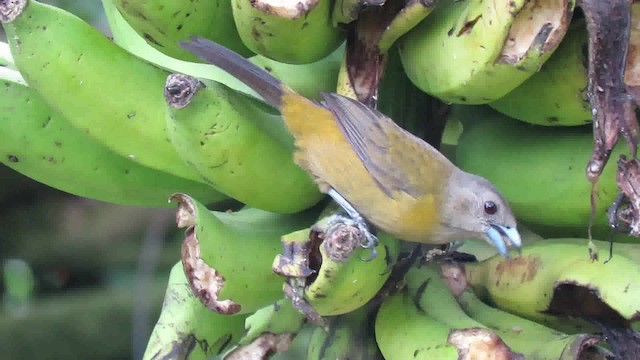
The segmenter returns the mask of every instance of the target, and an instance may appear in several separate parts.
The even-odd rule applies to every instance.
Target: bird
[[[444,245],[466,239],[484,240],[495,247],[503,257],[508,258],[511,246],[521,251],[522,243],[513,211],[504,197],[491,182],[482,177],[462,170],[431,145],[397,125],[395,121],[379,111],[355,99],[335,93],[323,92],[320,101],[312,100],[300,95],[266,71],[235,52],[211,40],[197,36],[192,36],[187,40],[180,41],[180,46],[194,54],[203,61],[220,68],[251,88],[268,104],[279,111],[284,122],[295,143],[293,161],[307,172],[318,186],[320,192],[330,196],[346,213],[349,220],[366,236],[361,247],[374,250],[379,241],[373,231],[378,229],[401,240],[423,244]]]

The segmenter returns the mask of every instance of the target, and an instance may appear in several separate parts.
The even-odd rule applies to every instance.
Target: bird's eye
[[[490,215],[494,215],[498,210],[498,206],[492,201],[486,201],[484,204],[484,210],[486,214]]]

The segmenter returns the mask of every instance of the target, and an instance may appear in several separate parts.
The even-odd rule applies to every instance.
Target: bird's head
[[[517,221],[508,203],[495,187],[489,181],[482,177],[459,170],[452,175],[447,194],[443,200],[445,212],[442,224],[446,229],[449,238],[456,237],[460,239],[471,237],[485,240],[497,248],[501,256],[508,257],[508,247],[514,247],[520,250],[522,245],[521,238],[517,228]]]

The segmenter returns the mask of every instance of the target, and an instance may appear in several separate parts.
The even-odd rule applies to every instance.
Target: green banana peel
[[[155,0],[134,1],[122,0],[114,0],[113,3],[123,17],[149,45],[174,58],[194,62],[200,62],[199,58],[180,47],[180,40],[189,40],[190,36],[195,35],[210,39],[244,56],[254,55],[242,42],[237,32],[233,18],[230,1],[207,0],[191,1]]]
[[[227,73],[212,65],[185,61],[173,58],[161,52],[147,43],[122,17],[113,4],[113,0],[101,0],[114,38],[114,42],[129,52],[159,67],[171,72],[175,72],[199,78],[218,82],[226,85],[233,89],[260,99],[262,98],[250,88]],[[268,71],[275,77],[303,96],[313,99],[321,99],[320,92],[325,91],[332,91],[337,80],[339,65],[344,49],[343,44],[326,57],[310,64],[296,65],[280,63],[260,55],[256,55],[250,58],[251,61]]]
[[[586,97],[588,60],[585,51],[588,45],[588,37],[584,19],[577,19],[572,24],[564,39],[554,53],[538,72],[503,97],[487,104],[494,109],[515,119],[534,124],[548,126],[579,126],[592,122],[591,107]]]
[[[554,128],[530,125],[510,118],[486,106],[467,106],[457,105],[451,107],[451,115],[461,120],[464,128],[457,145],[455,162],[461,169],[484,177],[493,183],[508,201],[518,220],[530,225],[563,226],[587,229],[591,212],[590,200],[592,185],[584,176],[584,169],[589,159],[593,143],[592,127],[562,127]],[[597,208],[594,220],[595,226],[608,226],[606,207],[614,201],[618,190],[615,180],[615,167],[606,167],[595,189]],[[624,149],[622,145],[615,148],[611,155],[615,159]]]
[[[293,306],[289,299],[283,298],[273,304],[258,310],[247,318],[245,324],[245,333],[235,346],[226,353],[222,358],[226,360],[236,359],[241,359],[248,354],[251,354],[252,358],[264,358],[269,354],[286,352],[294,339],[305,324],[305,316],[295,308]]]
[[[588,326],[587,320],[599,322],[606,325],[627,327],[640,319],[640,306],[637,301],[640,295],[640,269],[637,263],[621,254],[614,255],[608,262],[591,260],[585,246],[586,240],[579,242],[567,242],[567,239],[547,239],[522,248],[522,255],[503,262],[497,255],[482,262],[463,264],[466,281],[480,298],[502,310],[556,328],[560,325],[574,324]]]
[[[183,162],[167,138],[164,120],[164,101],[161,90],[168,73],[130,54],[110,41],[103,34],[80,18],[64,10],[32,0],[19,0],[6,3],[5,11],[11,15],[1,20],[17,67],[29,85],[39,93],[49,105],[58,111],[76,127],[119,154],[148,167],[196,182],[203,182],[199,175],[187,164]]]
[[[84,132],[74,127],[60,114],[51,108],[34,89],[15,82],[5,80],[0,82],[0,131],[3,135],[0,144],[0,162],[24,175],[44,184],[75,195],[116,204],[155,207],[170,207],[168,200],[174,192],[185,191],[207,204],[228,198],[205,184],[194,182],[143,166],[110,150],[90,137]]]
[[[179,74],[168,76],[165,91],[167,105],[166,121],[171,142],[185,162],[189,163],[212,186],[233,198],[253,207],[281,213],[294,213],[313,206],[323,197],[309,175],[293,162],[293,139],[287,132],[279,115],[267,111],[262,103],[236,92],[221,84],[211,83],[207,86],[194,78]],[[290,142],[286,146],[261,128],[265,124],[273,129],[280,127],[280,132]]]
[[[403,64],[409,78],[423,91],[446,102],[466,104],[484,104],[504,96],[534,74],[556,49],[566,33],[575,5],[575,0],[557,1],[546,1],[504,0],[488,2],[480,0],[440,0],[434,11],[424,20],[401,38],[399,44]]]
[[[356,228],[333,216],[324,217],[311,228],[290,233],[282,237],[283,253],[278,255],[273,263],[274,271],[287,278],[284,289],[287,295],[299,309],[313,321],[322,321],[321,316],[333,316],[348,313],[365,305],[377,294],[391,274],[391,267],[395,262],[399,248],[398,241],[383,233],[377,234],[380,242],[377,248],[378,256],[370,261],[363,261],[370,251],[359,247],[362,241],[361,236]]]
[[[557,331],[540,324],[511,314],[492,307],[482,302],[464,282],[459,281],[465,277],[458,266],[442,265],[442,272],[458,302],[467,315],[493,330],[513,349],[524,354],[526,359],[583,359],[586,353],[590,354],[590,359],[606,359],[606,354],[594,346],[601,340],[598,336],[587,334],[580,334],[568,335]]]
[[[245,45],[254,52],[279,62],[293,64],[305,64],[314,62],[324,58],[337,49],[344,41],[345,35],[339,27],[334,27],[331,21],[331,8],[333,1],[329,0],[303,0],[295,2],[282,2],[271,0],[231,0],[234,20],[240,37]]]
[[[176,194],[171,198],[178,203],[177,224],[179,228],[186,228],[185,236],[182,248],[182,261],[190,287],[206,307],[221,314],[245,314],[254,312],[282,298],[282,279],[271,270],[271,263],[280,250],[279,237],[296,229],[308,227],[317,216],[317,211],[313,209],[292,215],[282,215],[251,208],[247,208],[231,213],[210,211],[203,205],[194,199],[184,194]]]
[[[392,295],[385,299],[378,311],[375,324],[375,334],[378,345],[385,360],[399,360],[412,359],[421,360],[444,359],[470,360],[479,359],[500,359],[523,360],[521,354],[512,352],[508,347],[492,330],[485,328],[457,326],[453,327],[440,321],[433,317],[431,312],[423,310],[415,299],[415,295],[406,290]],[[435,298],[431,294],[428,298]]]
[[[240,345],[245,345],[251,342],[264,333],[272,333],[276,334],[289,333],[294,334],[301,329],[305,321],[304,315],[297,310],[288,299],[284,298],[279,300],[273,304],[258,310],[247,318],[245,328],[245,334],[238,343]]]
[[[348,313],[331,318],[328,325],[328,330],[322,327],[316,327],[309,342],[306,360],[329,360],[338,359],[361,360],[384,360],[375,341],[375,334],[372,326],[373,318],[371,317],[376,315],[371,306],[367,305]]]
[[[191,292],[181,263],[179,262],[171,270],[161,314],[154,328],[142,360],[161,359],[206,359],[210,356],[217,355],[226,350],[229,345],[238,341],[243,332],[246,315],[224,315],[211,311],[202,305],[196,296]]]

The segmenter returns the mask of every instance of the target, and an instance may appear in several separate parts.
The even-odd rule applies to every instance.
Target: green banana
[[[328,325],[328,329],[318,326],[314,331],[309,342],[307,356],[306,360],[328,360],[343,359],[356,360],[360,359],[365,360],[384,360],[375,341],[375,334],[372,327],[372,316],[375,315],[370,306],[363,306],[357,310],[332,318]]]
[[[504,262],[498,255],[481,262],[464,264],[466,281],[483,300],[494,304],[497,308],[534,321],[542,323],[554,328],[572,327],[576,325],[591,328],[585,320],[596,320],[605,324],[613,323],[614,326],[627,326],[637,320],[640,313],[640,306],[637,301],[640,296],[640,269],[637,264],[622,254],[616,254],[607,263],[590,259],[585,246],[586,240],[576,242],[569,239],[547,239],[522,248],[522,255]]]
[[[166,70],[222,83],[235,90],[243,92],[261,99],[253,90],[226,72],[214,66],[207,64],[187,62],[170,57],[147,44],[145,40],[132,29],[115,7],[112,0],[102,0],[104,10],[114,38],[114,42],[133,54],[153,64]],[[280,63],[259,55],[251,57],[251,61],[268,71],[275,77],[305,97],[320,100],[322,91],[332,91],[335,87],[341,60],[344,53],[345,47],[340,45],[335,51],[325,58],[313,63],[301,65],[295,65]]]
[[[143,166],[110,150],[67,122],[65,118],[56,111],[50,108],[36,91],[22,84],[5,80],[0,82],[0,132],[3,136],[0,146],[0,161],[9,167],[37,181],[66,192],[80,196],[117,204],[160,207],[170,206],[168,199],[175,192],[184,191],[206,203],[224,199],[225,196],[208,186]]]
[[[579,126],[592,121],[591,107],[586,97],[588,70],[588,35],[585,19],[576,19],[562,42],[556,51],[538,72],[518,87],[503,97],[488,104],[495,109],[514,118],[530,123],[549,126]],[[640,22],[640,3],[634,2],[631,6],[631,20],[630,49],[635,49],[640,43],[638,26]],[[630,50],[624,75],[627,86],[635,86],[638,71],[634,68],[638,62],[636,52]]]
[[[29,85],[43,97],[47,103],[62,114],[70,123],[116,152],[146,166],[194,181],[204,182],[190,166],[183,162],[167,138],[164,119],[165,111],[162,89],[168,73],[136,57],[113,43],[97,30],[76,16],[64,10],[32,0],[17,0],[3,3],[0,11],[9,15],[2,20],[16,65]]]
[[[136,32],[146,40],[148,44],[171,57],[187,61],[200,62],[198,58],[191,53],[181,48],[179,44],[180,40],[188,40],[190,36],[197,35],[213,40],[234,51],[244,56],[254,55],[242,42],[237,32],[233,17],[230,1],[210,0],[188,1],[154,0],[114,0],[114,4],[127,22],[134,28]]]
[[[253,355],[260,354],[261,358],[269,354],[285,352],[297,334],[302,328],[305,322],[304,314],[300,312],[294,307],[289,299],[283,298],[273,304],[258,310],[247,318],[245,324],[245,333],[235,346],[222,357],[226,360],[236,359],[242,359],[245,354],[249,353]]]
[[[446,323],[439,320],[447,317],[445,312],[435,317],[441,310],[435,308],[436,312],[422,308],[418,301],[426,293],[431,293],[428,285],[423,293],[417,294],[407,290],[392,295],[384,300],[378,311],[375,324],[375,334],[378,346],[385,360],[403,360],[407,359],[426,360],[439,359],[446,360],[495,359],[502,358],[516,360],[524,360],[520,354],[512,352],[494,332],[469,318],[465,320],[460,318],[455,314],[457,321],[450,320]],[[426,303],[444,293],[428,294]]]
[[[297,231],[282,237],[285,252],[277,256],[273,263],[273,270],[286,277],[285,293],[302,295],[300,299],[293,298],[294,303],[303,302],[302,310],[312,318],[319,316],[334,316],[351,312],[365,305],[377,294],[391,274],[391,268],[397,257],[399,249],[399,241],[382,232],[377,235],[380,241],[376,250],[379,255],[370,261],[362,261],[370,250],[359,248],[360,235],[357,229],[333,216],[325,216],[311,228]],[[321,260],[319,265],[315,259]],[[305,311],[309,305],[309,311]]]
[[[209,211],[205,206],[185,194],[176,194],[171,198],[178,202],[177,223],[179,228],[186,228],[185,237],[182,247],[182,261],[189,284],[202,303],[211,310],[224,314],[245,314],[254,312],[282,298],[282,287],[283,279],[274,273],[271,268],[272,259],[281,251],[279,237],[294,230],[308,227],[318,215],[314,209],[292,215],[282,215],[251,208],[246,208],[233,213]]]
[[[337,48],[345,40],[345,33],[338,27],[334,27],[331,20],[332,0],[307,0],[295,2],[281,2],[265,0],[231,0],[234,20],[240,37],[245,45],[254,52],[279,62],[293,64],[305,64],[317,61],[327,56]]]
[[[244,329],[244,322],[247,315],[224,315],[211,311],[202,305],[196,296],[191,292],[181,263],[177,263],[171,270],[161,314],[154,328],[142,360],[177,359],[203,360],[211,356],[220,354],[240,338]]]
[[[183,75],[177,74],[168,76],[165,92],[168,108],[166,119],[170,140],[184,160],[193,166],[203,178],[215,188],[247,205],[265,210],[283,213],[293,213],[307,208],[318,202],[323,196],[309,175],[292,161],[293,139],[288,133],[281,118],[258,101],[238,93],[219,83],[211,82],[206,86],[197,79]]]
[[[516,121],[485,106],[457,106],[451,107],[451,116],[460,119],[463,124],[463,132],[458,141],[455,162],[462,169],[485,177],[497,187],[510,204],[518,220],[532,225],[567,226],[587,228],[591,211],[590,199],[591,183],[584,177],[584,168],[588,161],[593,143],[591,126],[552,128],[532,125]],[[615,181],[615,167],[606,167],[595,190],[599,205],[594,221],[596,225],[607,226],[606,206],[613,202],[618,191]],[[622,153],[623,146],[615,147],[611,157],[615,158]]]
[[[408,76],[423,91],[446,102],[470,104],[484,104],[502,97],[533,75],[555,50],[566,33],[575,5],[575,0],[540,2],[517,0],[484,1],[480,0],[440,0],[430,15],[400,39],[399,44],[403,65]]]
[[[526,359],[541,360],[557,360],[582,359],[588,351],[593,360],[599,359],[606,360],[605,353],[594,346],[600,339],[593,335],[583,334],[569,335],[556,331],[537,323],[511,314],[492,307],[482,302],[471,289],[467,288],[457,295],[456,299],[468,316],[492,329],[512,348],[523,353]]]
[[[519,86],[504,96],[487,104],[496,110],[513,118],[533,124],[549,126],[577,126],[592,122],[591,107],[586,97],[587,79],[587,68],[588,60],[585,53],[588,45],[588,37],[584,19],[577,19],[573,23],[559,47],[541,69]]]

